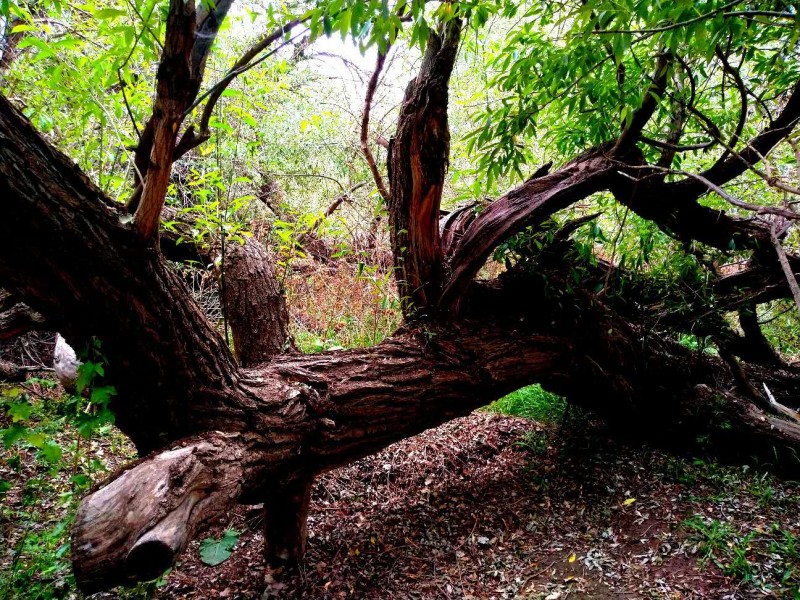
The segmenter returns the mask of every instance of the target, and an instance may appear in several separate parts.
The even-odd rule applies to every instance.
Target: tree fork
[[[0,278],[13,292],[73,339],[101,336],[109,363],[108,374],[120,393],[114,406],[120,427],[134,439],[141,453],[166,447],[117,475],[82,501],[74,531],[74,561],[77,581],[87,589],[99,589],[149,576],[171,562],[197,530],[238,501],[264,501],[286,480],[338,467],[476,408],[534,381],[643,431],[658,430],[692,439],[699,433],[726,437],[734,447],[758,450],[765,457],[774,445],[782,461],[800,446],[800,426],[764,413],[738,395],[727,366],[710,357],[699,355],[614,312],[591,295],[551,297],[538,278],[508,277],[489,285],[469,284],[461,299],[461,321],[416,323],[375,347],[307,356],[281,355],[253,368],[239,369],[221,338],[207,322],[178,277],[159,254],[147,248],[110,202],[61,154],[53,150],[5,100],[0,98],[0,201],[10,218],[0,220]],[[597,155],[536,181],[537,199],[552,205],[588,192],[604,182],[609,166]],[[796,374],[744,368],[749,377],[765,381],[780,402],[792,397],[798,387]],[[521,197],[510,204],[519,228],[532,216]],[[733,419],[733,428],[719,421],[719,411]],[[558,191],[550,195],[546,182]]]

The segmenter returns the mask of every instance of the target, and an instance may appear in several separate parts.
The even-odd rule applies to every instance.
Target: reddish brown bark
[[[149,162],[142,174],[144,178],[141,195],[134,216],[135,228],[146,242],[152,244],[157,242],[159,224],[169,182],[175,147],[185,111],[196,96],[201,80],[194,77],[192,69],[192,55],[196,22],[195,5],[193,0],[171,0],[163,53],[157,76],[157,94],[152,117],[147,127],[148,131],[152,130],[152,143],[149,152]]]
[[[398,285],[405,314],[426,313],[435,308],[439,298],[443,276],[442,249],[439,233],[439,213],[445,174],[449,158],[448,97],[448,82],[453,68],[460,39],[461,21],[453,20],[443,26],[441,31],[431,33],[419,75],[409,84],[406,90],[389,159],[390,186],[389,213]]]
[[[282,355],[254,368],[241,370],[161,256],[144,246],[136,232],[120,222],[119,214],[65,158],[50,148],[5,101],[0,99],[0,195],[10,219],[0,221],[0,278],[76,340],[99,334],[110,365],[107,373],[120,393],[114,406],[120,427],[144,450],[168,447],[114,477],[82,501],[74,530],[73,555],[77,582],[90,591],[153,576],[172,563],[196,530],[237,501],[265,501],[275,515],[298,510],[270,546],[282,557],[302,551],[303,492],[288,489],[276,498],[274,482],[288,482],[343,464],[467,412],[535,380],[609,416],[643,429],[657,417],[661,432],[695,438],[699,431],[763,455],[797,447],[798,427],[764,414],[737,394],[726,366],[650,333],[650,328],[631,324],[591,297],[576,296],[566,304],[526,278],[477,287],[464,302],[462,322],[405,329],[374,348],[302,356]],[[792,380],[771,378],[771,387],[780,400],[793,390]],[[717,418],[722,409],[736,427],[723,428]],[[714,411],[704,411],[710,394],[715,398]]]
[[[441,308],[457,313],[461,299],[469,284],[495,248],[501,241],[529,226],[542,221],[556,212],[578,200],[610,186],[613,174],[617,168],[614,163],[605,156],[603,149],[597,149],[574,160],[552,173],[544,176],[535,175],[522,185],[490,204],[468,223],[451,251],[450,275],[444,286],[440,303]]]
[[[692,444],[700,434],[716,444],[789,463],[800,446],[800,425],[776,415],[773,401],[759,396],[750,380],[766,382],[780,403],[796,396],[800,374],[699,355],[676,343],[640,311],[573,284],[569,253],[551,250],[532,275],[516,268],[491,283],[475,283],[473,277],[499,242],[593,192],[609,189],[635,203],[634,191],[619,171],[642,165],[633,145],[639,132],[629,129],[620,140],[590,151],[548,175],[537,176],[474,215],[464,210],[444,224],[444,242],[439,233],[440,202],[448,155],[447,88],[460,36],[460,22],[452,21],[431,37],[419,76],[408,86],[392,151],[390,206],[393,246],[405,311],[410,318],[450,310],[450,319],[414,320],[376,347],[314,355],[274,354],[285,339],[285,323],[263,248],[248,245],[233,254],[230,307],[238,315],[234,333],[243,369],[195,305],[182,282],[152,245],[163,199],[163,169],[174,157],[179,111],[197,92],[185,83],[191,79],[192,4],[172,3],[155,113],[149,132],[153,145],[135,225],[127,225],[119,210],[62,155],[50,147],[5,99],[0,98],[0,197],[6,218],[0,220],[0,282],[78,343],[98,335],[109,363],[106,373],[119,392],[113,403],[118,425],[147,457],[112,477],[81,501],[73,534],[73,561],[78,584],[90,591],[154,576],[170,565],[201,526],[241,501],[266,503],[269,560],[295,560],[303,551],[309,484],[316,473],[336,467],[470,411],[524,385],[537,382],[635,431]],[[646,101],[635,128],[648,120]]]

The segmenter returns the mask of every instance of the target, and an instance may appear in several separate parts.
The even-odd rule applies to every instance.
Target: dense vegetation
[[[304,552],[309,496],[316,476],[498,399],[495,409],[557,424],[579,406],[613,424],[618,435],[795,475],[799,463],[800,235],[795,228],[800,181],[800,12],[791,0],[664,2],[641,0],[398,2],[351,0],[280,4],[135,0],[125,4],[2,1],[0,9],[0,333],[4,376],[22,379],[51,337],[38,332],[62,332],[83,361],[72,393],[65,393],[43,373],[2,388],[4,463],[0,493],[16,499],[2,519],[21,521],[0,590],[49,597],[69,594],[76,584],[89,592],[155,578],[172,564],[195,535],[238,502],[265,503],[266,562],[295,561]],[[723,523],[686,517],[704,561],[716,560],[726,574],[770,593],[798,593],[797,537],[783,525],[738,537]],[[221,533],[203,541],[206,564],[227,559],[240,534]],[[774,550],[788,567],[755,571],[745,550],[762,533],[764,557]],[[102,473],[133,457],[132,443],[139,455],[181,447],[120,471],[105,487],[92,489]],[[136,508],[125,529],[113,532],[122,498]],[[49,504],[37,509],[38,498],[60,505],[58,520],[40,528]],[[68,533],[75,537],[70,575]]]

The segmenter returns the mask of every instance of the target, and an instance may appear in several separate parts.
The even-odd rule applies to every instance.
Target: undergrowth
[[[548,392],[538,385],[532,385],[520,389],[492,403],[488,408],[491,411],[506,415],[524,417],[545,424],[555,424],[560,422],[565,415],[567,407],[566,401],[562,397]]]

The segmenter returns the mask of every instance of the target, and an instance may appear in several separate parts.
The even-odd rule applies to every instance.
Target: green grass
[[[552,424],[560,422],[565,413],[566,407],[566,401],[561,397],[546,391],[538,385],[532,385],[520,389],[492,403],[488,408],[492,412],[531,419],[541,423]]]

